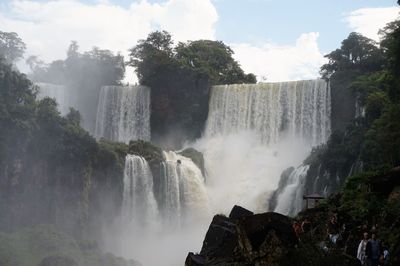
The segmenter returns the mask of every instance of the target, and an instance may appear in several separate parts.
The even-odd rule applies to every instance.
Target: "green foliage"
[[[371,192],[370,185],[370,179],[377,174],[374,172],[364,172],[346,179],[343,196],[341,200],[342,204],[341,207],[341,211],[347,213],[353,219],[355,223],[362,223],[372,217],[379,212],[382,207],[381,202],[375,194]]]
[[[100,49],[96,47],[89,51],[82,53],[79,52],[79,47],[77,42],[72,42],[67,52],[67,58],[64,60],[57,60],[50,63],[46,64],[36,57],[32,57],[28,58],[27,62],[33,73],[30,78],[36,82],[43,82],[64,85],[71,91],[71,95],[80,95],[74,98],[74,104],[82,113],[82,118],[83,126],[91,132],[94,132],[98,101],[98,96],[101,86],[110,85],[119,85],[125,74],[125,65],[123,56],[119,54],[114,55],[111,51]]]
[[[154,163],[158,163],[162,161],[163,161],[163,157],[161,148],[158,147],[149,142],[140,140],[136,140],[138,141],[131,141],[129,144],[129,148],[128,153],[144,157],[150,164]]]
[[[173,43],[171,35],[165,31],[157,31],[149,34],[149,36],[144,40],[139,40],[138,44],[130,50],[130,59],[129,64],[134,67],[141,84],[150,86],[153,85],[152,79],[153,79],[161,72],[167,71],[175,67],[175,63],[172,58],[173,54],[172,49],[173,51],[172,45]]]
[[[175,47],[176,57],[180,66],[195,70],[195,71],[207,76],[211,79],[211,84],[227,84],[250,83],[257,83],[254,74],[245,75],[238,62],[233,59],[233,52],[231,48],[220,41],[199,40],[197,41],[190,41],[187,43],[180,43]]]
[[[164,143],[166,138],[170,138],[170,146],[174,147],[178,146],[187,139],[195,139],[201,135],[208,112],[209,89],[212,85],[224,83],[256,83],[254,74],[245,74],[237,62],[232,57],[233,53],[231,49],[223,43],[218,41],[203,40],[181,43],[174,47],[171,35],[165,31],[157,31],[149,34],[147,38],[139,41],[137,45],[130,50],[130,59],[128,63],[135,68],[140,84],[148,86],[152,89],[151,98],[152,114],[151,118],[152,140],[157,142],[161,138]]]
[[[366,169],[384,169],[400,165],[400,105],[389,105],[379,119],[375,120],[371,127],[368,131],[366,135],[362,153],[362,159],[365,163]]]
[[[22,57],[26,48],[26,45],[18,35],[17,33],[13,32],[4,32],[0,31],[0,57],[2,57],[9,63],[13,63],[18,59]]]
[[[376,91],[369,94],[366,100],[365,109],[366,107],[366,114],[365,114],[367,121],[371,122],[380,117],[383,112],[384,108],[388,105],[389,101],[387,94],[383,92],[379,91]]]
[[[329,59],[329,63],[322,66],[321,70],[322,77],[329,78],[335,71],[358,70],[364,72],[369,72],[381,70],[384,58],[381,51],[378,47],[376,42],[353,31],[346,39],[342,41],[341,48],[337,49],[325,56]]]

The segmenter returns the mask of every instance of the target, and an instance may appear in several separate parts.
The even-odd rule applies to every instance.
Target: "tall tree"
[[[329,62],[321,67],[321,73],[323,77],[330,77],[334,72],[350,70],[369,72],[376,71],[382,69],[384,61],[383,55],[376,42],[356,32],[352,32],[345,40],[343,40],[340,48],[324,56],[329,59]]]
[[[26,48],[26,45],[18,35],[17,33],[13,32],[4,32],[0,31],[0,56],[4,57],[8,63],[13,63],[18,59],[22,57]]]

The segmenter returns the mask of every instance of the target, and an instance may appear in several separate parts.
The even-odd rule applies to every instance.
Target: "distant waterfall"
[[[103,137],[109,140],[118,141],[127,143],[131,140],[150,140],[150,90],[148,87],[140,86],[105,86],[101,88],[97,114],[95,134],[96,138],[101,138]]]
[[[328,84],[324,80],[319,79],[312,80],[272,83],[229,85],[213,86],[210,102],[209,115],[206,127],[206,135],[210,136],[220,134],[225,135],[245,130],[252,130],[256,131],[264,143],[276,143],[281,137],[284,132],[290,136],[296,136],[301,137],[315,145],[325,142],[330,133],[330,89]]]
[[[303,205],[303,201],[304,185],[308,170],[310,166],[308,165],[302,165],[293,170],[289,176],[287,181],[283,184],[283,188],[282,192],[278,194],[277,199],[277,205],[274,211],[277,212],[290,215],[293,215],[301,211]]]
[[[161,211],[165,221],[171,225],[178,225],[178,226],[188,218],[201,217],[206,215],[208,211],[208,198],[201,171],[190,159],[171,151],[167,152],[163,152],[165,162],[163,164],[163,175],[161,187],[161,198],[164,199],[164,204]]]
[[[65,86],[48,83],[36,83],[36,84],[39,88],[37,98],[40,100],[46,97],[52,98],[55,99],[58,104],[58,108],[61,114],[64,115],[68,113],[71,106],[69,93]]]
[[[122,209],[121,211],[124,222],[130,224],[132,223],[137,225],[148,226],[148,224],[155,223],[158,219],[158,209],[153,190],[153,177],[149,166],[146,160],[142,157],[134,155],[127,155],[125,161],[124,177],[123,184],[124,184]]]

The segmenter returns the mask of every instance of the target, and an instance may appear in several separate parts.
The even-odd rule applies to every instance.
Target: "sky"
[[[65,58],[67,48],[72,39],[78,41],[81,51],[89,50],[94,46],[119,52],[126,56],[128,50],[154,30],[168,30],[176,42],[201,39],[221,40],[233,48],[235,58],[245,71],[255,73],[260,81],[279,81],[317,78],[320,66],[326,62],[324,55],[339,47],[342,40],[346,38],[350,32],[356,31],[379,42],[378,29],[399,16],[400,9],[395,0],[308,0],[304,1],[292,0],[0,0],[0,31],[17,32],[27,45],[26,57],[35,54],[47,62],[57,59]],[[131,82],[136,80],[132,69],[128,69],[126,80]],[[18,64],[23,67],[23,60]]]

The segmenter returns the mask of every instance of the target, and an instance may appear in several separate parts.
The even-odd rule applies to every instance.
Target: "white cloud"
[[[78,41],[81,51],[89,50],[95,45],[103,49],[107,49],[127,55],[127,50],[136,44],[139,39],[146,38],[149,32],[158,29],[170,31],[175,41],[182,41],[200,39],[215,39],[215,26],[218,20],[218,14],[211,0],[166,0],[161,3],[151,3],[146,0],[135,1],[127,8],[111,4],[106,0],[102,0],[95,4],[85,4],[78,0],[56,0],[44,2],[37,2],[33,0],[12,0],[7,12],[0,9],[0,23],[2,31],[16,31],[27,44],[27,50],[26,55],[38,55],[46,61],[64,58],[71,40]],[[293,80],[317,77],[319,68],[324,61],[317,44],[318,33],[308,33],[300,36],[295,44],[291,46],[284,46],[268,43],[257,46],[249,44],[235,44],[231,45],[235,53],[235,58],[239,61],[246,72],[252,72],[260,76],[266,76],[271,81]],[[132,81],[136,80],[131,69],[127,69],[127,80]]]
[[[232,47],[235,53],[235,57],[241,64],[244,70],[256,74],[259,80],[266,76],[267,81],[277,81],[309,79],[317,78],[319,75],[319,69],[326,61],[323,56],[318,47],[317,41],[319,34],[315,32],[303,34],[298,38],[295,45],[291,46],[285,46],[269,43],[265,43],[258,46],[254,46],[247,44],[234,44]]]
[[[160,4],[152,4],[144,0],[132,3],[129,8],[125,8],[111,4],[107,1],[101,1],[93,5],[85,4],[77,0],[63,0],[43,2],[36,2],[32,0],[11,0],[8,13],[0,10],[0,23],[2,31],[16,31],[27,44],[27,55],[39,55],[45,62],[65,57],[66,50],[71,40],[77,40],[82,51],[88,50],[95,46],[127,55],[127,50],[136,44],[137,40],[145,38],[151,31],[160,29],[169,31],[173,36],[174,40],[183,41],[194,39],[215,39],[215,24],[219,18],[211,0],[167,0]]]
[[[387,23],[392,21],[399,17],[400,7],[388,7],[386,8],[364,8],[353,11],[349,14],[347,16],[345,19],[349,26],[352,30],[360,33],[369,38],[379,41],[378,31],[386,25]]]

